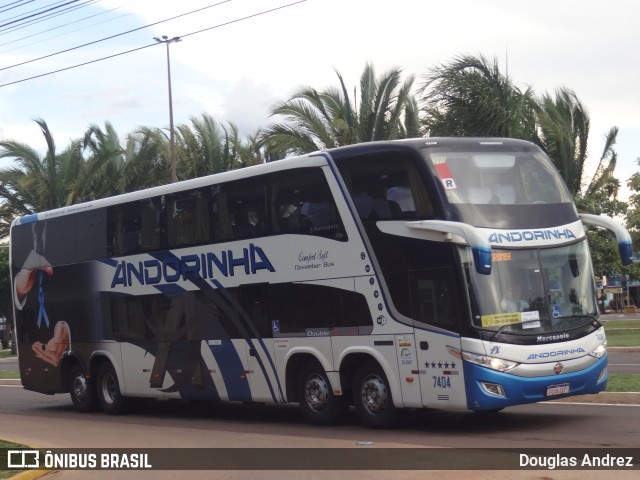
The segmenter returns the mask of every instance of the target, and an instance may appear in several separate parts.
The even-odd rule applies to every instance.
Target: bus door
[[[277,374],[274,352],[270,314],[270,304],[268,283],[263,284],[245,285],[241,286],[243,308],[250,337],[246,343],[247,353],[247,377],[250,386],[252,401],[261,402],[283,402],[284,398]]]
[[[420,328],[416,328],[415,338],[420,376],[420,384],[422,399],[422,405],[429,408],[442,409],[467,409],[462,360],[453,354],[451,350],[459,352],[461,346],[460,337],[449,334],[445,334]]]
[[[422,399],[422,405],[431,408],[448,409],[467,408],[462,362],[458,356],[461,348],[460,335],[451,332],[456,330],[456,323],[461,320],[459,304],[455,300],[456,284],[450,268],[431,268],[410,272],[411,299],[413,317],[421,322],[415,327],[415,341]]]

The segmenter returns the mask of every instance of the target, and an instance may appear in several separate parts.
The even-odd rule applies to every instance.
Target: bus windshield
[[[492,144],[469,146],[465,148],[432,148],[428,149],[430,159],[445,188],[448,201],[453,204],[498,204],[507,205],[512,204],[571,203],[572,199],[561,179],[545,155],[534,147],[515,150],[513,146],[506,147],[501,145]]]
[[[596,310],[592,271],[587,243],[583,241],[578,243],[554,248],[518,250],[494,249],[492,253],[492,275],[480,275],[470,268],[466,269],[471,281],[472,295],[474,302],[473,326],[482,329],[499,330],[512,333],[535,334],[546,332],[555,332],[577,328],[593,320],[596,315]]]

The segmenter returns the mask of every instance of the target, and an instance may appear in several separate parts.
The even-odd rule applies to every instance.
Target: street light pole
[[[169,104],[170,130],[170,154],[171,176],[171,182],[177,182],[176,157],[176,150],[174,138],[173,112],[172,99],[171,77],[170,60],[170,52],[169,45],[172,43],[181,41],[181,38],[177,36],[169,39],[166,35],[161,38],[155,37],[153,39],[159,43],[163,43],[166,45],[167,65],[168,86]]]

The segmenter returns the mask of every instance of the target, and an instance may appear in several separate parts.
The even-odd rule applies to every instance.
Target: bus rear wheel
[[[396,411],[393,401],[391,392],[387,378],[379,364],[374,361],[369,361],[360,365],[354,374],[353,400],[356,412],[361,422],[367,427],[379,429],[390,428],[395,425],[396,415]]]
[[[71,399],[76,410],[83,413],[92,412],[96,410],[98,405],[94,380],[85,376],[79,364],[75,364],[69,372],[69,391]]]
[[[344,396],[336,396],[333,392],[329,381],[326,374],[320,365],[316,362],[312,362],[304,365],[300,371],[298,377],[298,397],[301,409],[308,422],[315,425],[332,425],[341,422],[346,416],[348,409],[348,404]]]
[[[101,408],[105,413],[115,415],[120,414],[124,412],[124,399],[121,394],[117,376],[113,367],[109,362],[103,362],[98,369],[97,382],[97,395]]]

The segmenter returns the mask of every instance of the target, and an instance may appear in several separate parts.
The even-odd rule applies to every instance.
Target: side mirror
[[[623,265],[630,265],[633,261],[633,247],[631,237],[629,233],[622,225],[610,218],[598,215],[586,214],[578,214],[584,224],[593,225],[605,228],[613,232],[616,236],[621,261]]]

